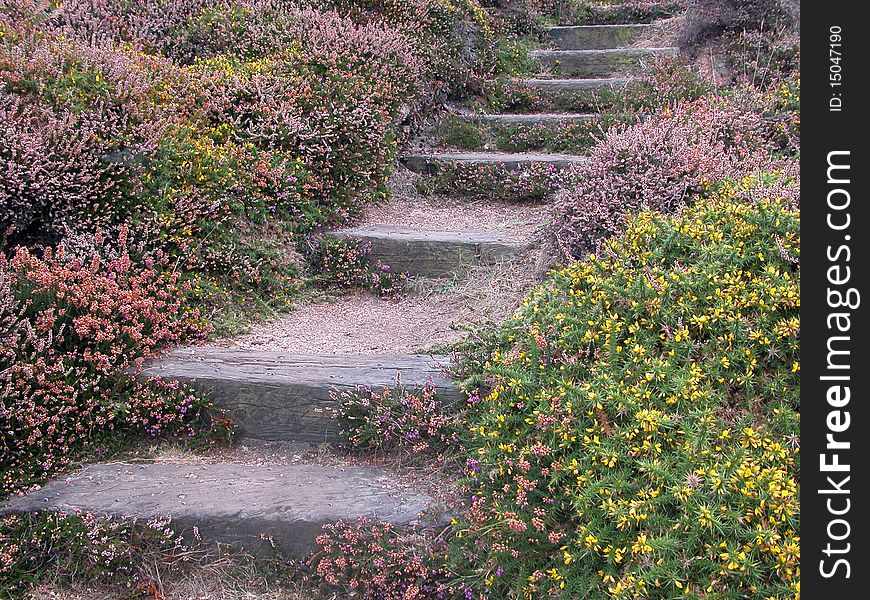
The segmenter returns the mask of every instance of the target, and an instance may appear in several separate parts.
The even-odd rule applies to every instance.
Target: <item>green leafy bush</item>
[[[545,284],[533,291],[471,367],[469,381],[483,388],[468,416],[467,471],[473,504],[457,540],[477,562],[454,565],[467,581],[481,584],[491,598],[556,596],[564,598],[793,597],[799,588],[799,215],[795,203],[770,194],[771,175],[717,183],[711,195],[674,216],[648,212],[629,218],[626,233],[607,242],[596,255],[552,273]]]

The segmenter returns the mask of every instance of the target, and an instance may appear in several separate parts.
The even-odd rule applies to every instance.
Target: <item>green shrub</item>
[[[630,218],[625,234],[606,243],[598,254],[552,273],[547,282],[530,295],[472,366],[470,381],[482,382],[481,399],[468,413],[467,467],[472,507],[459,532],[466,556],[477,555],[476,565],[455,564],[466,580],[484,585],[490,598],[525,597],[701,598],[793,597],[799,588],[799,215],[793,203],[771,196],[755,177],[738,182],[719,182],[710,197],[674,216],[647,212]]]
[[[485,142],[483,133],[479,126],[456,117],[451,116],[446,118],[438,124],[435,133],[438,144],[466,150],[478,150],[482,148]]]

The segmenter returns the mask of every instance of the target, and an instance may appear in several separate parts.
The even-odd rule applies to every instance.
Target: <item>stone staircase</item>
[[[239,545],[252,552],[268,551],[271,545],[260,536],[265,533],[282,550],[296,556],[310,551],[321,524],[368,515],[403,526],[421,522],[421,513],[435,502],[427,493],[400,485],[389,471],[371,466],[302,464],[241,465],[228,463],[192,464],[95,464],[22,497],[11,499],[0,510],[0,514],[36,510],[61,511],[85,510],[99,515],[148,519],[158,515],[171,516],[176,527],[187,534],[197,530],[204,539]],[[365,386],[375,388],[394,385],[398,375],[408,388],[432,382],[444,402],[460,401],[459,393],[442,372],[446,357],[420,354],[388,355],[377,354],[306,355],[284,352],[198,347],[177,350],[147,365],[144,374],[194,383],[208,391],[217,404],[227,409],[249,439],[313,444],[334,443],[338,432],[330,417],[334,405],[330,391]],[[618,88],[627,84],[626,70],[674,50],[669,48],[627,48],[650,27],[645,25],[553,27],[548,32],[552,48],[532,54],[542,65],[541,75],[521,82],[544,93],[585,93]],[[446,230],[405,227],[375,222],[332,232],[337,237],[360,239],[372,244],[372,257],[417,277],[459,277],[464,266],[509,260],[523,254],[530,242],[507,234],[479,229]],[[517,172],[539,163],[561,169],[582,163],[586,157],[540,151],[518,154],[432,150],[407,154],[400,159],[406,168],[424,178],[435,176],[443,167],[460,164],[478,167],[497,165]],[[552,127],[596,119],[594,114],[466,114],[460,118],[483,128],[524,123]]]

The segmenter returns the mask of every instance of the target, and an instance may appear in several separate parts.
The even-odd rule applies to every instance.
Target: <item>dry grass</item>
[[[450,280],[422,280],[417,282],[415,290],[422,297],[450,306],[454,324],[475,327],[492,323],[499,323],[511,315],[532,286],[539,281],[539,250],[534,250],[519,259],[485,266],[470,266]]]
[[[336,600],[346,597],[333,590],[328,590],[309,581],[297,565],[279,560],[268,561],[258,560],[244,553],[223,548],[187,552],[191,561],[166,563],[156,557],[145,565],[137,578],[140,584],[128,589],[107,585],[96,585],[89,581],[69,580],[69,573],[47,573],[42,583],[29,593],[28,600],[116,600],[138,598],[154,600]]]
[[[655,22],[642,33],[631,45],[631,47],[638,48],[670,47],[679,46],[681,37],[686,23],[686,14],[681,14],[671,18],[661,20]]]

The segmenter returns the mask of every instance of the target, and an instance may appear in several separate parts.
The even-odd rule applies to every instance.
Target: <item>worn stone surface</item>
[[[535,114],[477,114],[456,116],[460,120],[478,125],[491,126],[528,125],[556,126],[571,123],[594,121],[598,119],[599,115],[593,114],[550,113],[539,113]]]
[[[176,350],[145,365],[143,376],[156,375],[165,379],[194,383],[208,393],[217,405],[227,409],[233,419],[242,429],[245,436],[257,439],[316,443],[336,442],[339,431],[330,414],[335,405],[330,395],[333,389],[345,390],[363,386],[374,387],[395,386],[398,375],[406,387],[419,387],[431,380],[444,402],[459,400],[459,391],[442,373],[441,368],[447,362],[445,357],[418,355],[307,355],[230,348],[200,347]]]
[[[625,73],[640,64],[649,61],[661,56],[671,56],[677,54],[677,48],[638,48],[636,49],[572,50],[541,50],[529,52],[529,56],[539,62],[545,70],[578,77],[589,78],[604,77]]]
[[[625,77],[612,77],[610,78],[586,78],[582,79],[572,78],[533,78],[520,80],[520,83],[531,88],[551,92],[588,92],[592,93],[601,92],[607,90],[617,90],[626,86],[632,79]]]
[[[375,517],[402,526],[414,525],[433,500],[427,495],[400,487],[385,470],[358,466],[338,467],[307,465],[252,465],[227,463],[207,464],[145,464],[112,463],[91,465],[78,474],[60,478],[22,497],[10,498],[0,509],[0,514],[40,511],[68,512],[83,510],[100,516],[143,520],[171,516],[173,529],[192,540],[195,527],[205,542],[223,542],[256,553],[269,552],[270,544],[260,534],[270,536],[280,549],[292,556],[302,556],[311,551],[323,524],[366,516]]]
[[[426,175],[435,175],[441,166],[450,164],[489,165],[500,165],[509,170],[515,170],[520,169],[532,163],[543,163],[553,165],[557,168],[563,168],[575,164],[580,164],[586,161],[587,157],[559,154],[521,153],[494,153],[476,152],[460,153],[441,153],[407,154],[402,157],[403,164],[411,171]]]
[[[631,44],[650,28],[650,25],[589,25],[587,26],[558,26],[547,28],[546,35],[557,49],[566,50],[587,50],[621,48]]]
[[[526,247],[525,243],[500,233],[479,231],[431,231],[408,227],[377,225],[369,225],[335,231],[331,235],[342,238],[360,239],[371,246],[369,257],[390,266],[393,271],[406,272],[416,276],[439,277],[460,273],[467,266],[493,264],[519,256]]]

